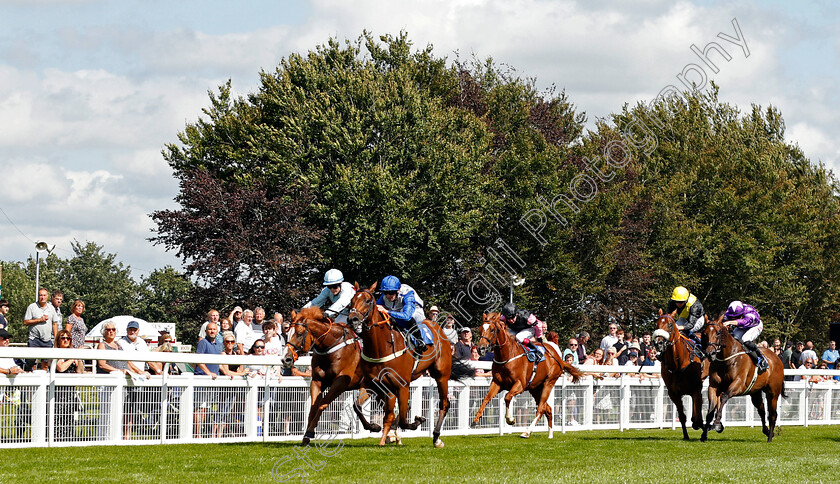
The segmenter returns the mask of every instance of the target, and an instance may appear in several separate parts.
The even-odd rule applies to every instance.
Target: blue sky
[[[650,101],[664,86],[677,83],[676,75],[689,63],[699,62],[689,48],[719,42],[733,58],[728,62],[719,60],[720,73],[710,76],[720,87],[721,98],[748,111],[752,104],[777,106],[785,116],[788,140],[799,144],[814,162],[819,160],[836,171],[840,166],[840,33],[840,4],[833,2],[682,1],[648,0],[633,2],[521,0],[432,0],[405,2],[315,0],[230,2],[226,1],[0,0],[0,210],[0,260],[24,260],[34,253],[34,241],[46,240],[63,256],[70,256],[70,241],[95,241],[132,268],[137,278],[165,265],[181,266],[175,255],[146,242],[153,228],[149,212],[173,207],[178,185],[159,153],[165,144],[176,142],[178,132],[201,115],[209,91],[231,78],[235,92],[244,94],[255,89],[260,69],[271,70],[291,52],[304,52],[333,37],[356,39],[365,28],[377,35],[405,30],[418,46],[433,44],[438,55],[491,57],[537,79],[537,85],[563,88],[591,122],[636,101]],[[717,38],[718,33],[734,35],[731,19],[736,18],[751,52],[747,58],[737,46]]]

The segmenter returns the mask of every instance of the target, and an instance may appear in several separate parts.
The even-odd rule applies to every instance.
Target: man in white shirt
[[[38,292],[38,301],[33,303],[28,306],[24,317],[24,324],[29,327],[28,344],[29,347],[40,347],[53,348],[53,325],[60,325],[60,321],[55,321],[59,316],[55,313],[53,305],[49,302],[50,294],[46,288],[41,288]],[[24,363],[24,370],[28,371],[33,369],[35,363],[35,359],[26,359]],[[40,362],[42,369],[47,370],[49,367],[49,360]]]
[[[617,334],[618,326],[614,323],[610,323],[608,327],[608,334],[602,338],[601,342],[599,347],[606,352],[618,342],[618,338]]]

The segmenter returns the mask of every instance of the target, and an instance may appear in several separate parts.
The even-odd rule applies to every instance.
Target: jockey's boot
[[[701,361],[705,359],[706,356],[701,347],[702,345],[700,338],[697,334],[689,331],[687,335],[686,335],[689,340],[694,343],[692,349],[694,353]]]
[[[753,362],[757,367],[760,373],[761,373],[768,369],[768,363],[766,359],[761,354],[756,344],[752,341],[744,341],[743,345],[747,351]]]

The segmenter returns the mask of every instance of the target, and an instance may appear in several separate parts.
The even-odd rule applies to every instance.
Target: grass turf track
[[[815,426],[810,427],[784,427],[771,444],[766,443],[760,428],[728,427],[722,434],[712,433],[707,443],[698,442],[699,432],[692,432],[692,442],[682,442],[680,430],[581,431],[564,434],[556,433],[553,441],[547,440],[545,432],[536,434],[529,440],[520,439],[517,435],[444,437],[445,449],[433,449],[429,438],[405,439],[402,447],[379,448],[374,439],[348,440],[335,457],[325,459],[313,448],[308,452],[317,465],[324,461],[321,471],[309,471],[309,483],[393,482],[589,482],[820,482],[834,480],[840,465],[840,426]],[[10,449],[1,451],[0,482],[129,482],[158,483],[273,482],[272,469],[278,460],[292,456],[291,461],[278,467],[278,471],[289,472],[295,467],[305,467],[304,462],[295,458],[295,446],[290,443],[274,444],[249,443],[148,446],[106,446],[75,448]],[[287,482],[303,482],[293,474]]]

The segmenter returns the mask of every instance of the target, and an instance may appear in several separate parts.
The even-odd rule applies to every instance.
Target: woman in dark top
[[[59,386],[57,385],[55,389],[55,437],[56,441],[66,441],[71,440],[75,436],[74,421],[74,414],[76,410],[77,404],[76,390],[75,386]],[[82,360],[70,359],[58,359],[56,362],[56,371],[60,373],[84,373],[84,363]],[[72,337],[69,331],[60,329],[55,340],[55,348],[72,349]]]

